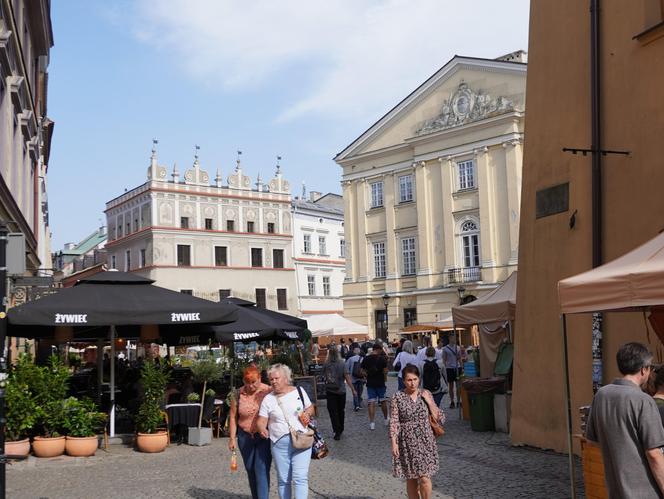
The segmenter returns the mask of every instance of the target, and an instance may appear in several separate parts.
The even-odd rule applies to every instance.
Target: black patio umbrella
[[[306,320],[293,316],[272,310],[259,307],[254,307],[256,312],[266,318],[272,320],[278,320],[294,325],[303,329],[307,329],[308,325]]]
[[[256,305],[255,302],[253,302],[239,298],[235,297],[227,297],[224,301],[229,302],[235,305],[243,307],[252,307]]]

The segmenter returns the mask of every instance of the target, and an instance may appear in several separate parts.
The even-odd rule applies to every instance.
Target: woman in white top
[[[268,371],[268,378],[273,390],[270,394],[266,395],[261,404],[257,420],[257,428],[261,435],[270,438],[272,454],[278,477],[278,490],[280,499],[291,499],[291,489],[294,489],[294,499],[306,499],[308,495],[308,474],[311,457],[311,449],[295,449],[292,445],[289,426],[297,431],[305,431],[311,417],[314,413],[314,408],[304,390],[299,390],[291,384],[291,371],[288,366],[281,364],[275,364]],[[291,488],[291,479],[294,484]]]
[[[413,351],[413,346],[411,340],[406,340],[402,346],[402,350],[396,357],[393,364],[393,367],[396,367],[397,363],[400,363],[400,369],[398,375],[398,389],[401,390],[405,387],[403,380],[403,369],[406,365],[411,364],[417,366],[418,362],[417,357]]]

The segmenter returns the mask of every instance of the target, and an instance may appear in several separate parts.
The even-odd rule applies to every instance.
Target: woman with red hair
[[[234,450],[239,447],[247,474],[251,491],[252,499],[268,499],[269,493],[270,471],[272,459],[270,448],[270,440],[261,436],[256,426],[259,409],[264,397],[271,391],[270,386],[262,383],[259,369],[253,363],[244,370],[243,379],[244,384],[240,389],[236,397],[231,400],[229,430],[230,428],[229,450]]]

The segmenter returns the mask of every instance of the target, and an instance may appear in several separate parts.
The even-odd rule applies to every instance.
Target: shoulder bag
[[[278,404],[281,409],[289,429],[292,444],[295,449],[308,449],[312,447],[314,439],[314,431],[310,430],[301,431],[299,430],[295,430],[291,425],[287,414],[281,402],[280,397],[276,396]],[[303,398],[300,396],[302,400],[304,406]]]
[[[429,422],[433,433],[435,438],[441,438],[445,433],[442,423],[442,421],[435,418],[432,410],[430,406],[428,401],[424,397],[424,395],[421,395],[422,399],[423,399],[428,411],[429,415]]]

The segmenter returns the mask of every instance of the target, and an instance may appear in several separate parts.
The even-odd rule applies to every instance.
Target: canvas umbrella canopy
[[[306,327],[306,320],[303,326],[290,323],[265,313],[266,309],[250,306],[240,306],[232,305],[236,308],[237,320],[231,323],[210,328],[215,334],[217,341],[224,343],[237,341],[242,342],[277,340],[302,340],[302,334]],[[221,305],[233,304],[230,300],[222,300]]]
[[[115,337],[118,332],[125,336],[139,336],[142,330],[170,341],[193,337],[200,340],[200,329],[207,324],[224,324],[236,319],[236,307],[204,300],[153,285],[154,281],[129,273],[114,271],[106,271],[81,280],[74,287],[62,289],[56,293],[10,309],[8,313],[8,335],[31,338],[53,338],[69,341],[79,338],[109,337],[111,346],[111,357],[114,358]],[[111,408],[110,423],[111,437],[114,433],[115,363],[110,362],[110,388]]]

